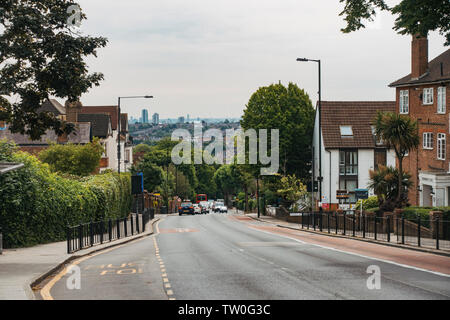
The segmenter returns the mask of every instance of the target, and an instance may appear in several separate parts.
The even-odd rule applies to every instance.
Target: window
[[[408,114],[409,112],[409,91],[407,90],[402,90],[400,91],[399,102],[399,112],[402,114]]]
[[[375,149],[374,152],[374,169],[377,170],[378,170],[380,166],[386,166],[387,164],[387,149]]]
[[[352,126],[340,126],[341,137],[342,136],[353,136]]]
[[[423,148],[426,149],[433,149],[433,133],[429,132],[425,132],[424,134],[423,132]]]
[[[340,151],[340,175],[349,176],[357,176],[358,172],[358,152],[356,151]]]
[[[440,87],[438,88],[437,97],[437,113],[444,114],[446,113],[446,87]]]
[[[446,156],[446,135],[442,133],[439,133],[437,139],[437,159],[440,160],[445,160]]]
[[[425,88],[423,91],[423,104],[425,105],[429,105],[433,104],[433,88]]]
[[[376,130],[375,126],[371,126],[372,133],[374,137],[376,145],[383,145],[384,143],[384,142],[381,138],[377,139],[379,138],[376,136]]]

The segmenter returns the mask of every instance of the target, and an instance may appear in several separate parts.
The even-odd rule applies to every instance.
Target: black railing
[[[357,214],[338,214],[334,212],[326,213],[315,212],[313,213],[302,213],[301,216],[296,217],[299,224],[302,229],[319,231],[336,234],[370,239],[388,242],[395,242],[399,244],[404,244],[437,249],[450,250],[450,221],[444,220],[438,218],[430,219],[424,219],[419,216],[415,219],[409,219],[402,217],[392,216],[378,217],[375,215]]]
[[[113,241],[145,232],[146,225],[150,220],[154,218],[154,210],[152,209],[145,210],[143,214],[138,214],[132,213],[129,217],[125,218],[86,223],[75,226],[71,226],[67,227],[67,251],[69,254],[87,248],[104,243]]]

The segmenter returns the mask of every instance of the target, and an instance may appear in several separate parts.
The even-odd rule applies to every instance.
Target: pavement
[[[67,254],[67,242],[65,241],[35,246],[26,248],[12,249],[4,249],[2,255],[0,255],[0,300],[31,300],[35,299],[32,286],[51,274],[69,261],[98,252],[107,248],[120,245],[149,235],[153,233],[153,224],[161,218],[157,214],[154,219],[148,222],[145,232],[111,242],[98,245],[71,254]]]
[[[299,231],[317,234],[326,236],[331,237],[339,238],[343,238],[374,243],[385,246],[395,247],[412,250],[429,253],[450,257],[450,247],[443,247],[442,245],[440,250],[433,249],[434,245],[435,245],[433,240],[433,245],[428,247],[424,245],[425,239],[422,239],[422,247],[418,247],[417,245],[409,244],[405,244],[397,243],[394,236],[391,236],[391,242],[380,240],[375,240],[368,237],[364,238],[360,237],[353,237],[350,235],[335,234],[333,233],[321,232],[317,229],[316,231],[311,228],[307,229],[306,227],[302,229],[298,223],[290,222],[272,216],[264,215],[260,215],[259,219],[256,213],[248,213],[244,216],[246,216],[258,221],[264,222],[281,227]],[[244,212],[240,210],[236,212],[242,215],[244,215]]]
[[[348,239],[331,237],[294,230],[255,220],[247,216],[235,214],[230,210],[229,214],[213,214],[189,216],[167,215],[155,224],[155,233],[148,237],[75,261],[80,268],[81,284],[79,289],[68,288],[70,274],[60,272],[43,286],[47,298],[65,300],[88,299],[223,300],[230,300],[339,299],[437,299],[450,300],[450,258],[442,256]],[[378,270],[379,280],[373,281],[373,270]]]

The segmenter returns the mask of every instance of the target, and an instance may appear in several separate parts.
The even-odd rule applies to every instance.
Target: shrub
[[[379,204],[378,201],[378,197],[376,196],[372,196],[367,199],[361,200],[358,200],[357,204],[356,205],[356,210],[360,210],[361,201],[363,202],[363,209],[366,210],[370,209],[377,208]]]
[[[0,225],[3,229],[5,247],[19,247],[64,240],[67,226],[110,218],[124,217],[130,212],[131,198],[131,180],[129,174],[108,173],[82,178],[69,178],[61,176],[51,171],[48,164],[41,163],[36,157],[23,152],[14,152],[9,148],[5,148],[5,142],[0,142],[0,158],[25,164],[24,168],[0,176]]]

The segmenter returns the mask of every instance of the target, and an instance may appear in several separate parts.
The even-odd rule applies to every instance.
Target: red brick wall
[[[413,185],[410,190],[409,197],[411,205],[419,205],[419,194],[417,187],[419,182],[418,175],[419,171],[429,171],[435,169],[449,170],[449,162],[450,152],[449,143],[450,139],[449,128],[450,94],[449,83],[447,83],[446,90],[446,114],[437,114],[437,88],[442,86],[442,84],[425,85],[399,88],[396,89],[397,112],[399,112],[399,98],[400,90],[409,90],[409,116],[418,121],[418,125],[420,142],[417,151],[411,152],[403,161],[403,166],[404,170],[409,172],[412,176]],[[446,133],[446,160],[437,160],[437,133]],[[420,95],[423,95],[423,88],[433,88],[433,105],[423,105]],[[423,132],[433,132],[433,149],[429,150],[423,148]]]

